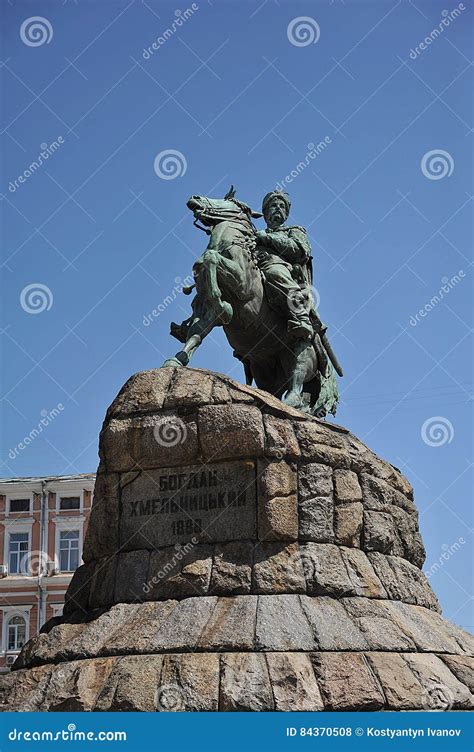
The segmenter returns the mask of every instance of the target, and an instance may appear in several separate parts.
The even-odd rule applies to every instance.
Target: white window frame
[[[74,573],[71,569],[66,571],[61,570],[60,553],[60,533],[78,531],[79,533],[79,546],[78,567],[81,566],[82,561],[83,543],[83,521],[84,520],[72,517],[61,519],[56,518],[55,523],[55,555],[58,568],[60,573],[65,575]]]
[[[64,529],[59,531],[59,538],[57,554],[58,559],[59,563],[59,571],[64,574],[71,573],[75,572],[75,569],[69,568],[63,570],[61,566],[61,555],[62,551],[61,546],[61,538],[64,533],[78,533],[77,538],[71,540],[77,540],[77,545],[78,561],[76,569],[80,566],[81,560],[81,539],[80,530],[77,528],[71,528],[69,529]],[[68,558],[68,562],[70,563],[71,556],[72,550],[76,550],[69,544],[67,548]]]
[[[84,487],[74,487],[59,489],[57,486],[49,489],[49,491],[55,493],[56,502],[55,507],[57,515],[65,515],[73,513],[77,515],[82,515],[84,510]],[[66,498],[72,496],[78,496],[80,500],[79,508],[72,510],[62,510],[60,507],[60,501],[62,497]]]
[[[51,606],[53,614],[53,618],[58,616],[62,616],[63,615],[64,603],[60,604],[51,604]]]
[[[6,515],[9,516],[13,514],[31,515],[33,512],[33,493],[28,492],[26,493],[21,493],[7,494]],[[29,499],[29,508],[28,512],[19,512],[21,513],[11,511],[11,500],[25,499],[27,498]],[[13,519],[22,519],[16,517]]]
[[[26,533],[28,536],[28,554],[31,554],[32,538],[32,521],[25,524],[19,523],[13,524],[8,524],[5,528],[4,564],[8,569],[8,576],[20,577],[31,576],[29,573],[25,574],[21,572],[12,573],[10,570],[10,538],[11,534],[20,533]]]
[[[5,606],[0,608],[3,616],[2,631],[2,641],[0,655],[19,655],[20,650],[13,651],[8,649],[8,626],[10,619],[16,616],[19,616],[25,619],[26,627],[25,638],[25,644],[30,638],[30,613],[32,606],[30,605],[19,605],[17,606]]]

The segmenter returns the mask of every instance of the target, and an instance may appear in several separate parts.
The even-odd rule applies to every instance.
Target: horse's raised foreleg
[[[190,322],[185,322],[186,326],[184,330],[177,332],[179,340],[183,332],[184,347],[172,358],[165,361],[165,366],[186,366],[195,352],[209,332],[216,326],[227,324],[232,318],[233,313],[232,306],[222,299],[217,277],[217,267],[226,261],[215,249],[208,248],[194,266],[197,294],[193,302],[193,316]],[[176,325],[172,325],[172,332],[179,329]]]

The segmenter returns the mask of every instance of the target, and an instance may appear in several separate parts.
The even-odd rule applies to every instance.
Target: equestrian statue
[[[277,190],[269,192],[263,200],[262,215],[235,197],[235,191],[232,187],[223,200],[194,195],[186,203],[194,215],[194,224],[209,235],[209,245],[193,267],[195,284],[182,290],[188,295],[195,289],[191,316],[180,324],[171,323],[171,334],[184,344],[176,356],[165,361],[165,366],[187,366],[193,354],[213,327],[222,326],[233,353],[243,363],[247,385],[255,384],[293,407],[320,417],[336,412],[338,393],[336,374],[342,377],[342,371],[327,337],[327,327],[322,323],[315,305],[312,289],[311,245],[304,227],[285,225],[291,205],[287,194]],[[257,230],[253,221],[263,216],[267,226],[265,230]]]

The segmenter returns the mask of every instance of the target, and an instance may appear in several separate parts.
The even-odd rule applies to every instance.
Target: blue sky
[[[218,2],[183,3],[67,0],[51,2],[11,0],[2,4],[2,255],[2,476],[41,475],[93,471],[97,464],[97,436],[107,406],[131,373],[158,366],[178,348],[168,334],[169,323],[187,316],[189,299],[172,292],[203,249],[205,237],[195,229],[185,201],[193,193],[222,197],[233,182],[241,198],[258,209],[263,195],[305,161],[305,168],[286,186],[293,202],[291,221],[309,228],[321,314],[345,372],[338,420],[406,473],[414,486],[428,558],[426,568],[445,559],[431,581],[449,618],[472,629],[472,388],[472,266],[472,9],[470,3],[391,2]],[[218,331],[199,350],[192,364],[243,378],[241,368]],[[170,149],[181,153],[174,179],[163,179],[154,171],[155,156]],[[19,451],[21,440],[59,403],[64,407],[30,446]],[[57,142],[48,159],[26,178],[23,174],[46,146]],[[300,16],[309,18],[306,35],[290,34],[289,24]],[[145,327],[143,319],[170,295],[175,299]],[[327,147],[314,159],[308,158],[308,144],[327,140]],[[44,19],[38,36],[23,23],[33,15]],[[174,32],[156,44],[175,20]],[[428,38],[444,19],[443,31]]]

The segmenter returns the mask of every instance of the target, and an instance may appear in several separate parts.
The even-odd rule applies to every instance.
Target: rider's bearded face
[[[266,209],[265,214],[265,219],[269,227],[273,229],[284,223],[288,215],[286,204],[281,198],[276,198],[271,200]]]

